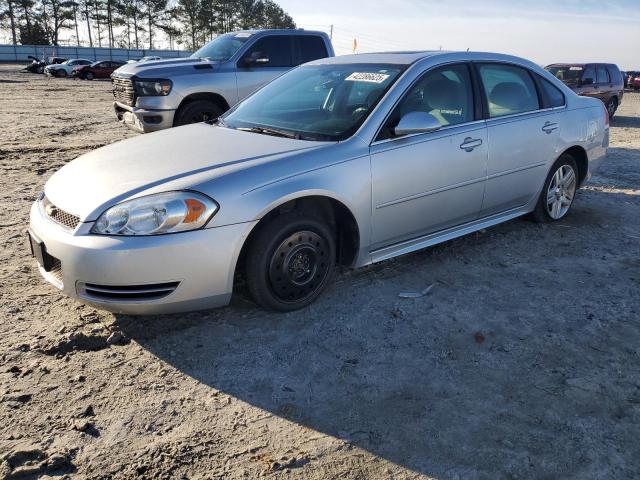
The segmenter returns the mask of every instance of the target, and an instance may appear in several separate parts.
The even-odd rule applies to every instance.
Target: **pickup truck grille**
[[[129,79],[124,78],[112,77],[113,94],[116,101],[124,104],[130,106],[135,106],[135,92],[133,82]]]

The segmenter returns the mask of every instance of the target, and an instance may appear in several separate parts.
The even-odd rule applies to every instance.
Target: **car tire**
[[[618,105],[617,99],[613,97],[611,98],[610,98],[606,105],[606,108],[610,119],[613,118],[616,112]]]
[[[195,100],[184,105],[178,112],[174,121],[174,126],[179,126],[211,120],[218,118],[224,111],[219,105],[212,101],[206,100]]]
[[[84,79],[89,80],[93,80],[94,78],[94,74],[92,72],[88,72],[84,74]]]
[[[283,312],[298,310],[312,303],[324,290],[332,278],[336,262],[336,244],[334,232],[322,219],[305,212],[290,212],[277,217],[258,229],[247,250],[245,269],[247,287],[251,296],[256,303],[265,309]]]
[[[39,66],[38,68],[37,66],[36,73],[41,74],[45,73],[44,72],[44,66]]]
[[[562,154],[554,164],[547,177],[535,208],[532,214],[534,220],[543,223],[558,221],[565,217],[573,204],[578,187],[578,176],[579,172],[574,158],[568,154]]]
[[[67,77],[67,73],[65,70],[61,69],[60,69],[56,72],[55,76],[61,78]]]

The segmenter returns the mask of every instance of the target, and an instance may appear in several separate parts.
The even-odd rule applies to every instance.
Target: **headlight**
[[[134,82],[138,96],[165,96],[169,94],[172,88],[172,81],[165,79],[160,80],[135,80]]]
[[[102,214],[91,229],[91,233],[110,235],[153,235],[171,233],[193,230],[203,227],[218,210],[218,204],[205,195],[188,191],[177,191],[151,195],[124,202],[111,207]]]

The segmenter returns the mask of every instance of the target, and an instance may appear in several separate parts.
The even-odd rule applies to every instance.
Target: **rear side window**
[[[490,118],[492,118],[538,110],[540,108],[536,89],[532,78],[526,69],[510,65],[498,64],[480,64],[479,71],[488,105]]]
[[[325,44],[322,38],[315,36],[305,35],[305,36],[296,36],[297,56],[299,65],[300,64],[327,57],[327,52]]]
[[[543,78],[538,76],[538,81],[541,90],[543,103],[544,103],[543,108],[551,108],[560,107],[565,105],[565,99],[564,95],[561,90],[548,81]]]
[[[291,40],[292,36],[278,35],[273,35],[258,40],[244,55],[245,58],[253,57],[262,59],[266,58],[269,62],[253,64],[253,67],[292,67],[294,64],[292,56]]]
[[[616,66],[612,65],[607,65],[606,67],[612,82],[618,84],[623,83],[622,74],[620,71]]]
[[[609,77],[606,69],[604,65],[598,65],[596,70],[597,82],[599,84],[610,83]]]

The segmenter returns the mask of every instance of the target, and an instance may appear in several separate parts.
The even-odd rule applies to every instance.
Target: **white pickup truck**
[[[221,35],[197,51],[190,57],[127,64],[112,73],[113,94],[115,98],[114,107],[117,118],[130,128],[144,133],[216,118],[244,98],[274,78],[297,65],[321,58],[335,56],[328,34],[323,32],[289,29],[285,30],[260,30],[240,31]]]

